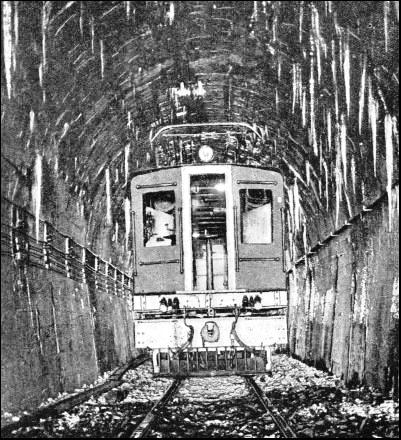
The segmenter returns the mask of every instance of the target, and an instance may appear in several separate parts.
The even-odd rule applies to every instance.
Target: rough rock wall
[[[290,305],[289,310],[289,341],[291,353],[303,360],[328,369],[350,384],[360,382],[389,391],[393,388],[396,394],[398,386],[398,328],[399,324],[398,299],[399,269],[398,186],[392,192],[393,204],[398,204],[391,233],[389,229],[387,201],[385,197],[375,205],[371,211],[366,213],[330,241],[310,258],[301,262],[289,274]]]
[[[40,201],[40,221],[36,222],[34,199],[39,197],[34,189],[37,178],[35,169],[27,169],[25,173],[13,170],[9,164],[2,162],[1,243],[1,312],[2,328],[1,349],[1,404],[4,411],[27,409],[32,410],[49,397],[55,397],[59,392],[69,391],[94,382],[100,374],[126,362],[135,355],[132,306],[129,277],[99,258],[97,260],[98,272],[93,271],[95,256],[86,249],[86,264],[81,264],[85,248],[76,242],[87,245],[89,240],[93,239],[93,250],[102,251],[98,241],[110,241],[106,231],[100,223],[98,233],[89,233],[88,220],[76,199],[67,190],[63,182],[56,180],[43,163],[43,170]],[[115,239],[110,246],[110,259],[115,254],[118,243]],[[67,236],[70,249],[70,256],[65,250]],[[15,173],[20,175],[15,181]],[[66,260],[70,266],[67,271]]]
[[[107,371],[119,364],[128,362],[135,352],[134,345],[134,327],[131,298],[126,300],[114,295],[112,287],[109,292],[100,292],[95,286],[95,282],[89,282],[88,287],[92,301],[93,313],[93,320],[95,331],[95,342],[98,366],[101,371]]]
[[[33,409],[49,397],[55,397],[59,392],[69,391],[94,382],[100,374],[126,362],[134,356],[133,323],[128,300],[99,290],[90,294],[88,285],[81,283],[49,270],[36,267],[18,268],[9,256],[1,256],[1,317],[2,323],[1,372],[2,410]],[[96,297],[97,304],[103,304],[96,309],[94,301]]]
[[[87,288],[74,281],[57,274],[35,267],[27,268],[25,272],[18,274],[10,257],[2,257],[1,282],[2,295],[1,300],[2,340],[1,358],[2,370],[1,376],[2,386],[2,410],[32,409],[48,398],[64,391],[69,391],[94,381],[100,372],[98,367],[94,345],[93,317]]]

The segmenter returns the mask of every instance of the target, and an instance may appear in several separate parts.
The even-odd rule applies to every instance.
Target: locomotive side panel
[[[281,211],[284,204],[283,185],[282,176],[277,172],[266,170],[241,167],[233,167],[232,173],[233,179],[233,188],[236,252],[236,288],[252,290],[274,290],[285,289],[285,275],[283,263]]]

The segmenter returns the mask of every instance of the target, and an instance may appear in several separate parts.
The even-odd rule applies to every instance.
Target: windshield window
[[[241,242],[245,244],[265,244],[272,243],[273,232],[272,211],[272,191],[265,189],[240,189],[240,196],[241,228]]]
[[[158,192],[147,193],[143,195],[143,203],[144,247],[173,246],[176,244],[175,198],[174,191],[162,191]]]

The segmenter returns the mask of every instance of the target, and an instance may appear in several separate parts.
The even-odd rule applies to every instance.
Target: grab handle
[[[239,258],[238,239],[238,222],[237,213],[238,209],[235,205],[233,209],[234,221],[234,235],[235,255],[235,271],[239,273]]]
[[[281,232],[282,252],[282,266],[283,272],[286,272],[286,268],[285,251],[285,245],[284,230],[285,224],[284,213],[284,209],[282,208],[280,208],[281,214]]]
[[[179,257],[180,269],[180,273],[183,274],[184,273],[183,260],[183,230],[182,211],[182,207],[178,208],[179,228],[179,239],[180,243],[179,248]]]
[[[136,216],[135,211],[131,211],[132,215],[132,224],[133,252],[133,276],[137,276],[137,257],[136,238]]]

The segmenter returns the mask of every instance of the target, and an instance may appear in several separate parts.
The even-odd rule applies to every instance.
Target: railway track
[[[168,414],[168,406],[171,401],[177,398],[183,385],[184,379],[175,379],[167,391],[146,415],[142,421],[136,428],[129,437],[132,438],[143,438],[160,437],[160,430],[158,422],[162,420],[166,423],[166,411]],[[270,427],[268,434],[274,432],[279,433],[280,438],[296,438],[297,436],[280,412],[264,394],[253,378],[243,376],[243,383],[257,402],[261,411],[258,416],[261,419]],[[180,423],[180,418],[173,414],[169,416],[174,420],[174,424]],[[185,426],[186,423],[191,423],[187,416],[183,421],[182,425]],[[188,432],[188,437],[193,438],[194,431],[193,429]],[[163,437],[170,437],[167,432]],[[227,424],[222,418],[222,424]],[[203,421],[207,426],[209,421]],[[224,417],[224,412],[219,415]],[[197,379],[185,379],[188,381]],[[249,396],[245,400],[249,402]],[[248,404],[244,403],[244,409]],[[239,404],[234,402],[234,406]],[[264,434],[262,431],[258,434]],[[250,435],[244,435],[246,438]],[[205,405],[209,405],[206,401]],[[275,428],[271,428],[273,424]]]
[[[162,396],[151,408],[148,412],[135,408],[114,432],[116,438],[129,438],[176,437],[180,438],[209,437],[247,437],[257,438],[267,436],[290,438],[296,437],[295,433],[252,378],[247,376],[228,376],[226,377],[192,378],[173,379]],[[59,416],[63,411],[70,410],[89,397],[104,393],[122,382],[121,377],[128,368],[134,368],[149,360],[144,356],[117,370],[106,383],[93,389],[70,397],[43,411],[2,429],[2,436],[6,437],[10,430],[38,424],[40,417]],[[29,432],[22,432],[25,438]]]
[[[263,408],[269,413],[274,423],[275,423],[283,437],[284,438],[295,438],[297,437],[295,433],[287,422],[282,416],[279,411],[272,403],[267,397],[256,383],[252,377],[246,377],[245,379],[248,385],[255,395]]]
[[[57,417],[66,411],[70,411],[75,407],[81,404],[91,398],[99,396],[107,392],[113,388],[117,387],[123,383],[122,376],[130,369],[135,369],[151,359],[148,353],[145,353],[132,360],[125,365],[116,369],[104,383],[85,390],[67,397],[53,404],[38,410],[32,414],[23,416],[18,422],[11,422],[1,427],[1,437],[4,438],[10,435],[11,432],[20,428],[32,426],[39,423],[41,419],[45,419],[49,417]]]
[[[164,395],[162,397],[151,409],[146,415],[142,421],[136,428],[130,437],[131,438],[143,438],[147,437],[151,429],[157,418],[157,414],[171,399],[175,395],[179,388],[181,384],[181,379],[175,379]]]

